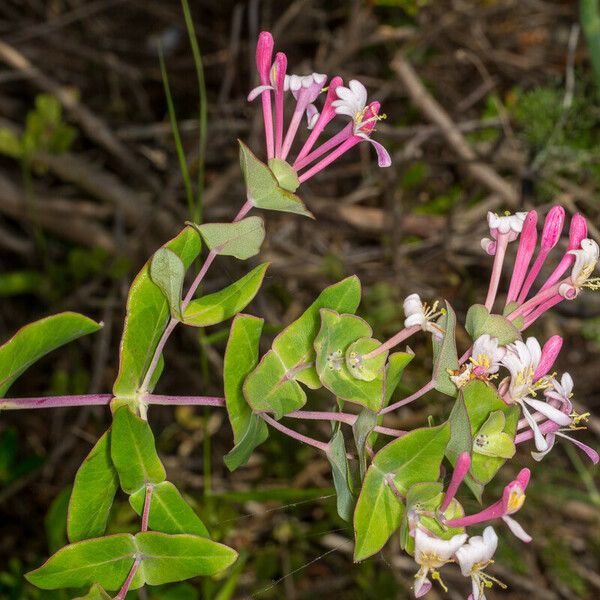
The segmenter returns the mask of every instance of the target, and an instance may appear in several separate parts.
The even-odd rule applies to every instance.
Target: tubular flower
[[[470,361],[474,378],[489,379],[489,376],[497,373],[501,364],[502,360],[506,354],[506,348],[499,346],[498,339],[487,334],[482,334],[474,343]]]
[[[572,432],[587,428],[581,424],[587,421],[589,414],[585,413],[580,415],[574,412],[571,400],[573,387],[573,380],[569,373],[564,373],[559,381],[553,378],[552,386],[544,391],[545,396],[548,402],[556,406],[565,416],[568,421],[568,427],[562,427],[550,419],[538,427],[543,434],[547,447],[544,451],[530,453],[536,461],[541,461],[552,449],[556,441],[556,436],[566,439],[582,450],[593,463],[597,464],[600,460],[598,453],[591,447],[565,433]],[[517,441],[526,441],[525,434],[519,434]]]
[[[517,512],[523,506],[525,499],[525,493],[530,477],[530,473],[529,469],[522,469],[519,473],[516,479],[509,483],[504,489],[502,498],[487,508],[477,514],[445,521],[446,525],[453,527],[465,527],[479,523],[486,522],[500,518],[507,524],[513,534],[524,542],[529,543],[532,538],[526,533],[518,522],[511,518],[511,515]]]
[[[507,403],[518,403],[521,407],[524,416],[534,435],[537,451],[544,452],[548,446],[537,422],[529,410],[528,406],[559,425],[568,425],[570,421],[568,416],[547,402],[530,397],[552,385],[550,378],[544,377],[536,378],[536,372],[540,364],[547,363],[546,358],[536,338],[530,337],[525,343],[518,341],[508,346],[506,354],[502,360],[502,364],[510,371],[510,377],[502,382],[499,389]]]
[[[484,570],[494,562],[493,557],[496,551],[498,543],[498,538],[492,526],[487,526],[484,530],[482,536],[472,536],[467,543],[457,550],[456,555],[462,574],[466,577],[470,577],[472,581],[472,593],[469,599],[476,600],[486,600],[485,589],[491,588],[495,582],[503,588],[507,587],[497,579],[485,573]]]
[[[321,113],[315,103],[327,84],[327,75],[318,73],[303,75],[287,74],[287,56],[278,52],[271,66],[274,42],[270,33],[262,32],[259,37],[256,53],[256,63],[261,83],[249,93],[248,100],[252,101],[260,96],[263,104],[263,114],[268,158],[287,159],[292,147],[303,116],[306,116],[308,129],[313,131],[293,162],[289,160],[300,182],[305,181],[326,167],[359,142],[369,141],[376,149],[379,167],[391,166],[390,156],[382,145],[371,139],[376,123],[385,116],[379,114],[380,106],[378,102],[367,103],[367,90],[358,80],[352,80],[346,89],[340,77],[333,77]],[[325,127],[337,115],[351,116],[353,122],[344,127],[315,149],[311,150]],[[284,136],[284,97],[289,91],[296,102],[294,111]],[[275,99],[274,122],[273,126],[272,93]],[[321,156],[320,161],[310,167]]]
[[[444,588],[438,569],[449,562],[453,562],[453,556],[457,551],[465,542],[468,536],[465,534],[456,535],[449,540],[443,540],[429,535],[424,531],[416,526],[415,535],[415,560],[421,567],[415,576],[415,582],[414,591],[417,598],[423,596],[431,589],[432,585],[428,577],[430,572],[433,579],[437,579]]]
[[[575,250],[571,250],[567,253],[575,256],[575,262],[572,269],[570,280],[560,285],[559,290],[560,295],[569,300],[576,298],[583,287],[587,287],[594,290],[600,289],[600,278],[589,278],[595,269],[599,260],[599,246],[594,240],[586,238],[581,243],[581,247]]]
[[[489,212],[487,217],[491,238],[484,238],[481,242],[482,247],[487,253],[492,255],[496,253],[497,243],[500,236],[505,236],[509,242],[517,239],[522,230],[527,212],[518,212],[514,214],[507,213],[507,214],[500,216],[493,212]]]
[[[408,296],[404,301],[404,311],[406,318],[404,324],[405,328],[419,326],[424,331],[431,332],[435,337],[442,338],[445,332],[433,320],[437,318],[445,313],[444,309],[438,309],[439,303],[436,301],[431,307],[426,303],[422,302],[419,295],[415,293]]]

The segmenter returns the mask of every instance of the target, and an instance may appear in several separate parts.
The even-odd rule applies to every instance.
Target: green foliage
[[[335,432],[329,444],[326,455],[331,465],[333,478],[337,497],[337,510],[340,517],[347,522],[351,521],[355,503],[355,499],[353,491],[354,486],[352,482],[346,451],[344,438],[340,427],[338,427]]]
[[[393,484],[401,495],[406,495],[408,489],[415,483],[437,481],[446,445],[449,439],[450,427],[446,424],[440,426],[415,430],[392,442],[377,453],[367,471],[354,513],[355,544],[354,561],[363,560],[379,551],[395,531],[400,527],[405,510],[405,506],[389,487]]]
[[[280,187],[280,183],[269,167],[260,161],[256,157],[244,143],[240,141],[240,162],[247,189],[248,198],[256,208],[294,213],[312,218],[312,214],[305,206],[300,198],[287,189]],[[280,161],[273,165],[285,185],[291,188],[294,182],[288,170]]]
[[[237,553],[228,547],[203,537],[188,535],[171,535],[153,532],[143,532],[136,535],[120,534],[82,541],[62,548],[39,568],[26,575],[28,581],[43,589],[58,589],[66,587],[81,587],[96,583],[108,590],[115,590],[121,587],[135,561],[140,563],[133,580],[130,590],[140,589],[144,584],[157,585],[180,581],[200,575],[212,575],[230,566],[236,559]]]
[[[90,589],[88,593],[84,596],[79,597],[73,600],[110,600],[111,596],[99,585],[95,584]]]
[[[268,160],[268,166],[275,177],[280,187],[292,193],[296,191],[300,184],[296,171],[286,161],[276,158]]]
[[[503,316],[495,314],[490,314],[486,307],[480,304],[475,304],[469,308],[466,316],[465,327],[466,330],[474,341],[482,335],[487,333],[492,337],[497,337],[499,346],[505,346],[522,338],[519,330],[513,323]]]
[[[69,503],[67,526],[69,541],[75,542],[103,535],[107,525],[111,507],[118,488],[118,476],[111,458],[111,432],[109,429],[98,441],[80,467],[76,475]]]
[[[446,313],[440,317],[437,324],[444,333],[440,341],[435,335],[432,337],[433,349],[433,359],[434,363],[433,376],[435,384],[435,389],[450,396],[456,396],[457,392],[457,388],[450,378],[450,372],[454,371],[458,369],[458,358],[456,346],[456,316],[454,311],[448,302],[446,302]]]
[[[134,399],[143,381],[152,359],[154,352],[168,322],[170,312],[168,302],[160,289],[150,278],[150,261],[148,261],[133,281],[128,296],[125,323],[120,348],[119,372],[112,391],[117,397]],[[198,256],[201,249],[201,240],[192,227],[186,227],[179,235],[164,246],[176,254],[187,269]],[[155,385],[157,377],[152,381]],[[152,384],[148,391],[152,389]]]
[[[152,486],[149,514],[149,529],[169,534],[181,534],[186,533],[206,537],[210,536],[204,524],[195,512],[183,498],[175,486],[167,480]],[[129,502],[138,515],[142,516],[146,494],[146,489],[144,486],[130,496]]]
[[[239,280],[219,291],[191,301],[186,308],[183,315],[183,320],[185,324],[197,327],[204,327],[220,323],[233,317],[247,306],[257,294],[262,284],[269,263],[265,263],[258,266]]]
[[[233,430],[235,447],[224,457],[225,463],[230,470],[234,470],[247,462],[253,450],[268,438],[268,428],[262,419],[254,413],[247,403],[243,393],[243,387],[244,381],[248,375],[257,365],[259,354],[259,343],[264,321],[256,317],[239,314],[233,321],[225,354],[223,374],[226,405],[230,423]]]
[[[231,223],[208,223],[201,225],[193,225],[210,250],[220,255],[233,256],[241,260],[247,259],[258,254],[265,237],[264,223],[262,218],[254,216]]]
[[[161,291],[164,295],[168,303],[171,316],[178,320],[182,320],[181,306],[183,285],[186,269],[182,261],[177,254],[168,248],[164,247],[156,252],[152,258],[150,265],[150,277],[152,281]]]
[[[321,307],[350,313],[355,311],[360,301],[360,283],[356,277],[350,277],[325,289],[303,314],[275,338],[272,348],[262,358],[258,365],[247,378],[244,385],[244,394],[249,405],[257,412],[273,412],[277,420],[287,413],[301,408],[306,403],[306,395],[298,381],[313,389],[320,387],[320,382],[314,366],[315,354],[313,343],[319,329]]]
[[[164,468],[156,452],[153,434],[147,422],[133,414],[128,406],[122,406],[116,412],[113,417],[110,448],[112,461],[119,476],[120,484],[124,492],[132,494],[141,489],[145,489],[146,484],[155,484],[162,483],[166,477]]]
[[[49,550],[51,554],[67,543],[67,531],[66,526],[68,509],[71,492],[71,486],[67,486],[58,495],[51,504],[49,509],[44,519],[44,524]]]
[[[35,152],[47,152],[53,154],[61,154],[69,150],[77,135],[77,131],[63,121],[62,108],[60,102],[53,96],[46,94],[36,96],[35,108],[27,114],[24,132],[20,137],[7,128],[0,129],[0,153],[12,158],[28,160]]]
[[[80,337],[98,331],[102,325],[82,315],[71,312],[65,312],[30,323],[18,330],[10,340],[0,347],[0,397],[4,396],[10,387],[20,375],[41,358],[50,352]]]

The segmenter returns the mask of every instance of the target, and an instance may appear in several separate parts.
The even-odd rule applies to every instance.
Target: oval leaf
[[[433,349],[433,359],[434,363],[433,376],[435,383],[435,389],[450,396],[457,396],[457,388],[450,378],[450,371],[454,371],[458,369],[458,358],[456,346],[456,316],[454,311],[447,301],[445,314],[441,316],[437,323],[444,332],[442,340],[438,340],[435,336],[432,337]]]
[[[133,564],[137,548],[134,536],[127,534],[118,534],[105,537],[87,540],[66,546],[53,555],[39,568],[25,575],[26,579],[34,585],[42,589],[53,589],[82,587],[96,583],[108,590],[115,590],[121,587],[127,576]]]
[[[246,463],[253,450],[268,438],[268,428],[263,420],[255,414],[246,402],[243,393],[243,383],[247,376],[257,365],[259,353],[259,343],[264,321],[256,317],[238,314],[234,320],[230,332],[225,354],[223,374],[226,406],[231,426],[233,430],[235,446],[233,450],[224,457],[225,464],[231,471]]]
[[[102,325],[82,315],[72,312],[65,312],[50,316],[26,325],[17,331],[14,336],[0,347],[0,397],[4,396],[16,379],[27,369],[46,354],[78,338],[100,330]]]
[[[159,341],[168,322],[170,314],[168,302],[158,286],[153,283],[149,276],[150,262],[147,262],[137,276],[131,286],[128,297],[124,330],[120,346],[119,372],[113,388],[113,395],[128,399],[134,398],[144,379]],[[164,246],[172,251],[180,258],[187,269],[200,253],[201,247],[201,239],[192,227],[186,227],[179,235]],[[160,373],[159,367],[147,391],[152,391]]]
[[[140,567],[143,579],[148,585],[158,585],[185,580],[197,576],[212,576],[224,570],[233,564],[237,558],[237,552],[229,547],[204,537],[189,535],[171,535],[153,532],[145,532],[136,534],[135,539],[139,551],[144,557]]]
[[[386,478],[390,478],[400,493],[406,495],[408,488],[418,482],[434,482],[439,478],[440,466],[444,456],[444,451],[449,438],[449,426],[445,424],[437,427],[417,429],[390,443],[377,453],[367,471],[354,514],[354,525],[356,538],[354,560],[359,561],[371,556],[382,548],[393,533],[400,527],[405,507],[391,490]]]
[[[222,290],[191,301],[184,311],[183,320],[185,324],[197,327],[204,327],[222,322],[234,316],[246,307],[253,299],[261,287],[269,263],[265,263],[258,266],[245,276]]]
[[[111,434],[109,429],[98,441],[77,471],[69,503],[67,526],[68,537],[71,542],[75,542],[100,536],[105,533],[110,511],[118,486],[118,476],[111,458]]]
[[[168,303],[172,317],[181,320],[181,305],[183,285],[186,269],[181,259],[169,248],[163,247],[158,250],[152,258],[150,265],[150,277],[154,284],[156,284],[163,293]]]
[[[227,256],[233,256],[239,259],[244,260],[258,254],[265,237],[264,221],[259,217],[253,216],[231,223],[209,223],[195,226],[198,230],[208,247],[217,254]]]
[[[465,328],[475,342],[482,334],[488,334],[492,337],[497,338],[500,346],[504,346],[513,342],[521,339],[521,333],[514,323],[503,316],[495,314],[490,314],[486,307],[480,304],[475,304],[469,308],[466,317]]]
[[[132,494],[142,488],[148,483],[158,484],[164,481],[166,477],[164,468],[156,452],[154,437],[151,429],[147,422],[133,414],[126,405],[117,410],[113,418],[111,438],[111,457],[118,474],[123,491]]]

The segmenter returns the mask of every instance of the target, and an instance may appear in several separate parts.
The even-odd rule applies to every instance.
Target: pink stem
[[[329,448],[328,444],[301,434],[285,426],[266,413],[260,413],[260,416],[269,424],[274,428],[294,439],[306,444],[314,447],[324,452],[327,452]]]
[[[561,428],[559,425],[552,421],[548,420],[540,425],[539,429],[543,436],[544,435],[557,431]],[[514,440],[515,444],[519,444],[534,438],[534,433],[531,429],[527,430],[517,434]]]
[[[508,234],[499,234],[496,246],[496,252],[486,300],[485,305],[488,311],[491,311],[496,298],[504,260],[509,241]]]
[[[269,159],[274,157],[273,121],[270,91],[271,90],[264,90],[261,95],[263,112],[263,116],[265,133],[267,153]]]
[[[150,510],[152,494],[153,492],[153,485],[147,482],[146,488],[145,498],[142,517],[141,526],[141,531],[144,532],[148,531],[148,526]]]
[[[193,405],[200,406],[225,407],[225,399],[220,397],[190,396],[175,396],[163,395],[147,394],[144,398],[144,400],[153,405]]]
[[[378,413],[381,415],[386,414],[396,409],[406,405],[416,400],[430,391],[434,389],[435,384],[436,383],[432,380],[417,391],[411,395],[383,409]]]
[[[328,420],[341,422],[350,425],[354,425],[359,415],[345,413],[318,411],[306,411],[300,410],[285,414],[285,417],[308,420]],[[379,433],[393,437],[401,437],[407,433],[404,431],[381,426],[376,426],[373,430]]]
[[[300,160],[299,158],[294,162],[293,166],[296,171],[298,171],[314,161],[321,156],[339,145],[350,137],[352,133],[352,123],[348,123],[348,125],[321,145],[315,150]]]
[[[141,557],[136,557],[134,562],[128,575],[122,587],[118,593],[113,600],[124,600],[127,594],[135,576],[141,562]]]
[[[329,121],[324,120],[320,120],[314,127],[302,148],[298,154],[294,163],[294,168],[301,168],[297,166],[306,158],[322,132]]]
[[[363,140],[363,138],[356,136],[352,136],[341,144],[322,160],[299,176],[300,183],[302,183],[309,179],[319,172],[324,169],[340,157],[346,152]]]
[[[158,343],[150,364],[139,391],[143,393],[147,391],[165,345],[172,332],[178,323],[176,319],[171,318],[166,327]],[[210,251],[199,272],[192,283],[187,293],[182,301],[181,309],[184,310],[192,299],[197,289],[217,256],[217,252],[214,249]],[[232,222],[237,222],[249,211],[252,206],[251,200],[247,199]]]
[[[372,351],[362,356],[363,361],[364,360],[372,359],[402,342],[404,340],[421,330],[421,327],[417,325],[402,330],[395,335],[380,346],[376,348]]]
[[[0,410],[36,409],[43,408],[53,408],[82,406],[105,405],[109,404],[113,397],[113,394],[92,394],[90,395],[64,396],[30,397],[31,398],[12,398],[0,399]]]
[[[548,255],[551,249],[541,249],[522,287],[517,300],[519,304],[524,302]]]

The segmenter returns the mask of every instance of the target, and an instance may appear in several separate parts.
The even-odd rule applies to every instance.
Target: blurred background
[[[265,350],[276,331],[299,315],[324,286],[356,272],[364,284],[362,312],[382,339],[402,328],[402,299],[411,292],[448,299],[460,315],[484,297],[491,260],[479,249],[487,211],[546,209],[560,202],[569,215],[582,210],[590,220],[590,235],[598,240],[600,169],[600,2],[530,0],[249,0],[190,0],[205,76],[205,89],[199,88],[179,0],[3,0],[0,6],[0,332],[3,340],[27,322],[54,312],[73,309],[105,322],[102,332],[79,341],[45,359],[16,383],[10,396],[109,392],[115,375],[128,285],[147,257],[178,231],[190,214],[177,157],[158,56],[162,47],[184,152],[194,179],[203,170],[202,215],[209,222],[232,218],[244,199],[235,138],[243,138],[261,157],[265,154],[259,106],[246,103],[246,94],[255,85],[254,48],[259,30],[271,29],[293,72],[319,72],[362,80],[388,115],[374,136],[392,152],[393,168],[379,170],[369,144],[363,144],[301,188],[300,194],[318,219],[314,222],[290,215],[265,214],[268,235],[259,261],[272,261],[263,290],[248,310],[268,321]],[[139,598],[227,600],[245,598],[298,600],[336,597],[379,600],[409,598],[415,564],[392,541],[383,552],[359,565],[352,564],[352,529],[337,517],[328,461],[275,431],[245,467],[230,475],[221,459],[233,443],[223,412],[154,406],[149,415],[170,479],[188,495],[214,535],[241,550],[239,565],[222,578],[144,591]],[[21,577],[64,542],[64,520],[70,482],[85,455],[110,422],[107,408],[2,413],[0,423],[0,599],[69,599],[71,594],[35,591]],[[521,466],[533,467],[533,479],[520,520],[535,540],[526,547],[500,527],[501,543],[493,573],[510,586],[508,592],[495,588],[489,598],[600,598],[600,497],[598,474],[572,446],[561,444],[538,466],[525,446],[488,488],[489,503]],[[573,373],[578,408],[599,412],[600,296],[585,291],[576,303],[563,303],[531,331],[542,340],[557,332],[567,339],[557,368]],[[158,393],[220,395],[226,325],[199,332],[180,328],[171,339]],[[409,428],[426,422],[427,415],[447,415],[448,400],[433,394],[390,417],[390,427]],[[400,386],[399,397],[429,380],[431,365],[424,335],[411,344],[417,355]],[[205,290],[217,290],[242,275],[249,265],[222,258],[211,271]],[[111,522],[112,530],[134,530],[138,523],[122,497]],[[449,598],[465,598],[468,586],[456,569],[446,568]],[[207,98],[206,152],[199,151],[199,98]],[[593,416],[581,439],[598,447],[600,420]],[[329,425],[312,422],[304,431],[327,440]],[[325,409],[332,400],[315,392],[309,404]],[[445,596],[438,587],[429,598]],[[467,512],[477,507],[467,498]]]

